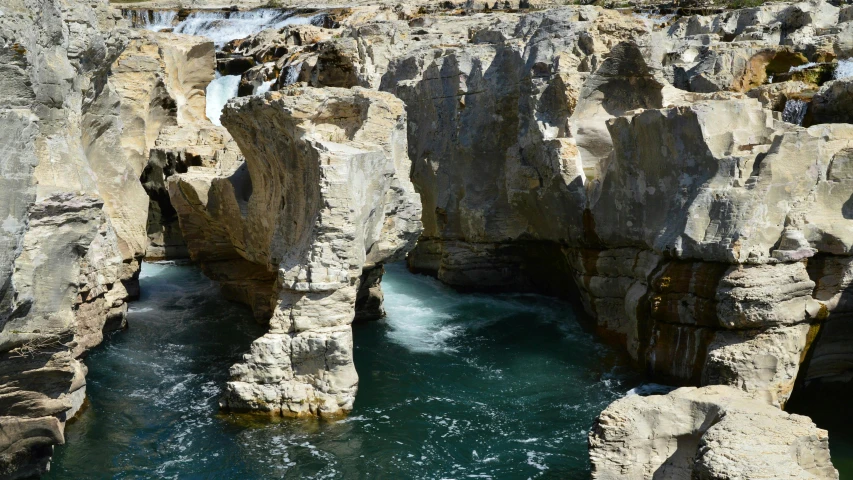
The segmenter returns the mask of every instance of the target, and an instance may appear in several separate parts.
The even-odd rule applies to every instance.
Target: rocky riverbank
[[[652,16],[591,6],[382,4],[285,11],[119,11],[103,1],[43,0],[5,4],[1,10],[0,120],[3,137],[0,245],[0,383],[0,474],[15,478],[45,471],[51,450],[85,397],[85,351],[101,342],[104,332],[124,327],[127,301],[137,295],[140,260],[191,257],[234,300],[248,304],[268,330],[232,370],[222,408],[292,416],[340,416],[350,411],[359,385],[352,358],[352,320],[382,317],[382,264],[406,257],[411,270],[430,274],[459,290],[530,291],[579,299],[602,335],[624,348],[641,369],[660,382],[707,388],[617,402],[603,414],[590,436],[594,470],[602,478],[617,470],[641,479],[666,471],[678,478],[727,478],[754,461],[725,451],[727,444],[772,437],[779,460],[744,478],[800,470],[818,478],[834,478],[823,431],[780,410],[798,384],[849,381],[853,349],[848,345],[849,287],[853,261],[853,128],[849,114],[853,109],[853,8],[817,1],[778,3],[708,15]],[[691,446],[670,445],[683,429],[658,429],[653,447],[606,427],[618,416],[621,429],[641,428],[622,408],[658,411],[660,401],[686,405],[653,424],[694,416],[697,403],[716,411],[690,430]],[[726,420],[739,415],[757,420],[729,439]],[[210,110],[214,86],[226,108]],[[694,470],[666,461],[673,454]]]

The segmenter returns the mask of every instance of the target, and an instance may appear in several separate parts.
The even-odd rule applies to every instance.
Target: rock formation
[[[295,88],[229,103],[222,120],[246,157],[246,165],[229,172],[195,167],[170,179],[169,190],[192,256],[212,277],[220,280],[238,298],[249,303],[260,317],[269,317],[269,332],[254,342],[243,363],[234,366],[222,406],[234,410],[259,410],[287,416],[334,416],[351,411],[358,379],[353,363],[351,323],[355,316],[357,296],[369,299],[380,264],[401,259],[413,246],[421,230],[419,198],[407,176],[410,168],[406,145],[406,119],[402,102],[389,94],[366,90]]]
[[[58,1],[4,2],[0,25],[2,72],[0,79],[0,138],[4,147],[0,155],[0,219],[0,372],[0,476],[14,479],[44,472],[54,443],[62,443],[64,423],[81,407],[85,393],[85,367],[78,359],[83,352],[101,341],[103,331],[123,326],[128,293],[122,281],[132,281],[138,238],[131,223],[111,222],[111,216],[133,211],[133,206],[106,201],[110,194],[133,195],[141,186],[123,182],[125,165],[108,161],[119,149],[120,124],[116,93],[106,81],[110,65],[123,48],[121,30],[116,29],[121,18],[104,3],[82,3]]]
[[[838,473],[830,461],[827,432],[818,428],[806,417],[786,413],[770,405],[750,398],[738,389],[725,386],[711,386],[702,388],[684,387],[665,395],[629,396],[615,402],[601,413],[589,434],[590,454],[593,468],[592,478],[598,480],[629,478],[663,478],[675,480],[770,479],[838,479]]]
[[[247,304],[270,329],[232,370],[222,407],[292,416],[337,416],[352,409],[358,379],[353,365],[351,321],[382,316],[380,281],[384,263],[407,258],[409,266],[460,289],[530,291],[579,297],[602,335],[618,343],[653,377],[673,384],[711,387],[620,400],[604,411],[589,439],[597,477],[741,478],[835,478],[826,453],[826,435],[805,419],[780,411],[798,382],[850,380],[850,286],[853,275],[853,127],[849,126],[850,78],[831,79],[841,60],[853,56],[853,13],[819,0],[656,19],[586,5],[518,12],[474,2],[338,8],[285,26],[225,43],[167,33],[129,30],[105,1],[13,0],[0,7],[0,139],[6,148],[0,155],[0,384],[0,476],[24,476],[45,470],[52,445],[63,442],[63,423],[82,405],[86,370],[79,358],[111,329],[122,327],[141,259],[192,257],[230,298]],[[207,121],[204,93],[215,72],[240,76],[240,98],[227,105],[220,128]],[[795,100],[796,118],[784,113]],[[750,438],[766,439],[751,449]]]
[[[0,236],[0,399],[0,476],[6,478],[26,477],[46,470],[53,445],[64,442],[64,423],[80,409],[85,397],[85,365],[80,360],[87,350],[101,343],[104,333],[125,327],[126,300],[138,294],[137,277],[141,258],[146,254],[149,198],[140,180],[162,127],[184,125],[204,119],[204,88],[213,74],[213,51],[211,42],[165,34],[142,34],[126,29],[121,16],[105,2],[45,1],[4,3],[0,17],[0,34],[3,38],[0,113],[4,149],[0,156],[0,205],[3,226]]]

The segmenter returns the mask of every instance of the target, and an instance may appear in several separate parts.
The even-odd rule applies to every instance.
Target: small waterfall
[[[802,71],[808,69],[817,65],[817,63],[813,62],[809,62],[798,66],[794,66],[790,67],[789,72],[790,73]]]
[[[322,15],[312,16],[294,16],[296,12],[273,9],[258,9],[249,11],[226,12],[220,11],[200,11],[194,12],[176,26],[175,33],[204,36],[212,39],[218,49],[233,40],[247,37],[266,29],[279,29],[288,25],[316,23],[318,18],[322,20]]]
[[[802,125],[808,107],[808,103],[802,100],[796,99],[788,99],[783,110],[782,118],[786,122],[798,125]]]
[[[152,11],[147,15],[143,16],[143,28],[154,31],[161,31],[165,29],[172,28],[177,15],[177,11]]]
[[[275,83],[276,79],[272,79],[274,80],[264,81],[261,85],[256,87],[253,93],[253,95],[261,95],[265,93],[270,91],[271,86]]]
[[[170,10],[145,10],[127,9],[122,11],[123,16],[129,20],[132,27],[158,32],[167,29],[174,28],[178,12]]]
[[[853,58],[847,58],[849,59],[839,60],[836,68],[834,72],[834,78],[835,80],[853,77]]]
[[[220,118],[222,111],[228,100],[237,96],[241,77],[240,75],[234,75],[222,76],[217,72],[216,77],[208,86],[206,92],[206,114],[212,123],[216,125],[221,126]]]
[[[284,81],[283,86],[291,85],[297,82],[301,73],[301,69],[303,62],[299,62],[294,64],[289,65],[284,75]]]

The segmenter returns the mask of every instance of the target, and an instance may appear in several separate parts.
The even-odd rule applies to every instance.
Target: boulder
[[[597,480],[665,478],[674,480],[771,479],[838,479],[838,473],[830,462],[827,431],[819,429],[806,417],[786,413],[773,406],[752,398],[737,389],[723,386],[711,386],[702,388],[684,387],[665,395],[631,395],[615,401],[598,416],[589,435],[592,478]]]

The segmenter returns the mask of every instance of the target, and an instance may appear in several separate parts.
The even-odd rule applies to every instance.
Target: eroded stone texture
[[[362,274],[400,257],[413,246],[420,231],[420,200],[407,176],[410,166],[406,148],[405,115],[402,103],[391,95],[357,88],[351,90],[296,88],[230,103],[222,119],[247,159],[245,165],[224,176],[211,169],[194,168],[169,180],[170,194],[179,214],[190,252],[214,277],[235,283],[256,310],[271,315],[269,334],[254,342],[243,363],[234,366],[222,405],[233,410],[258,410],[290,416],[334,416],[351,410],[358,382],[352,359],[352,327],[359,287],[367,298],[377,282]]]
[[[462,289],[533,290],[566,294],[571,289],[555,287],[561,278],[573,277],[587,311],[596,317],[600,332],[622,343],[655,377],[678,383],[735,385],[781,406],[789,396],[805,352],[828,309],[813,298],[815,285],[805,266],[819,251],[848,256],[851,222],[844,212],[847,150],[853,137],[846,125],[816,125],[805,129],[779,120],[787,99],[810,98],[803,90],[814,87],[788,71],[812,61],[822,65],[847,52],[848,33],[836,7],[815,1],[680,18],[662,27],[591,8],[565,8],[484,22],[457,45],[411,45],[389,64],[380,87],[404,99],[409,110],[409,151],[414,163],[412,178],[424,201],[424,233],[409,260],[409,267]],[[423,37],[440,29],[424,19]],[[787,81],[768,87],[771,75]],[[550,261],[542,269],[541,252],[548,252]]]
[[[121,153],[118,97],[107,81],[109,67],[124,47],[120,16],[104,2],[22,1],[4,2],[0,25],[0,71],[0,140],[3,146],[0,156],[0,348],[0,476],[17,479],[45,471],[54,445],[63,442],[64,423],[78,410],[85,396],[85,366],[78,360],[85,351],[100,342],[105,331],[123,327],[128,293],[124,283],[131,287],[138,267],[133,195],[143,191]],[[127,205],[116,200],[126,195]]]
[[[599,480],[625,478],[629,479],[662,478],[677,480],[704,479],[838,479],[838,473],[830,462],[827,432],[818,428],[806,417],[786,413],[775,407],[750,397],[738,389],[724,386],[711,386],[700,388],[684,387],[665,395],[640,396],[634,395],[617,400],[599,415],[589,435],[590,453],[593,469],[592,478]]]

